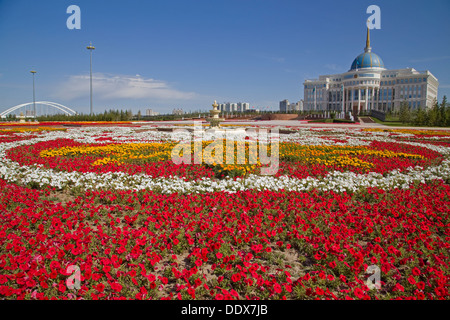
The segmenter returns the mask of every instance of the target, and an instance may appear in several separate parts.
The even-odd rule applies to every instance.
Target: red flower
[[[68,294],[59,292],[66,265],[77,264],[81,267],[83,288],[78,291],[78,297],[97,299],[145,298],[142,285],[148,290],[168,281],[162,276],[169,270],[180,284],[173,292],[195,295],[194,287],[200,287],[198,299],[217,297],[216,290],[220,291],[223,299],[283,298],[283,294],[292,291],[291,284],[300,288],[313,298],[370,299],[361,276],[368,263],[379,265],[384,274],[416,262],[410,273],[394,273],[391,280],[397,283],[392,290],[399,299],[446,299],[448,294],[447,268],[449,238],[445,228],[448,214],[450,187],[440,180],[405,189],[382,190],[378,188],[369,188],[355,199],[353,193],[318,192],[314,190],[308,192],[248,191],[168,195],[153,191],[90,190],[66,203],[61,203],[50,196],[58,193],[55,189],[34,190],[7,183],[0,178],[0,215],[3,219],[0,229],[0,268],[5,276],[0,276],[0,296],[19,300],[30,296],[34,299],[66,299]],[[40,150],[83,145],[79,142],[62,140],[9,149],[7,157],[25,166],[36,164],[55,170],[104,173],[117,171],[114,167],[90,168],[93,158],[82,158],[38,160]],[[306,256],[309,273],[292,283],[288,263],[283,267],[268,266],[264,258],[275,243],[288,249],[289,242],[300,244]],[[375,159],[371,156],[355,156],[359,159],[375,164],[373,172],[384,173],[395,168],[405,169],[410,165],[430,165],[431,161],[394,158]],[[437,164],[443,159],[436,152],[413,146],[383,142],[371,145],[369,149],[422,154]],[[330,168],[285,162],[280,164],[283,174],[293,177],[324,176]],[[121,170],[131,174],[151,174],[186,177],[186,170],[175,172],[172,166],[124,166]],[[211,266],[222,288],[209,289],[214,283],[199,267]],[[179,252],[175,248],[180,234],[194,245]],[[168,258],[175,254],[196,262],[192,268],[184,269],[182,261]],[[174,298],[170,290],[162,285],[157,298],[166,299]],[[337,263],[348,268],[345,274],[350,280],[336,272]],[[379,299],[389,298],[389,293],[382,291],[372,292]],[[217,254],[212,260],[208,256],[211,251]],[[222,247],[227,257],[216,251]],[[442,229],[445,235],[435,236]],[[188,180],[202,175],[193,174]],[[106,291],[103,283],[112,288]],[[330,290],[321,289],[328,285]]]
[[[422,300],[426,299],[425,298],[425,297],[424,293],[417,291],[416,290],[416,295],[417,299]]]
[[[26,286],[32,288],[35,286],[36,286],[36,282],[33,280],[27,280],[26,282]]]
[[[393,289],[393,291],[399,291],[404,292],[404,288],[401,284],[397,283],[396,284]]]
[[[62,293],[64,293],[66,290],[66,286],[63,284],[59,284],[58,287],[58,291]]]
[[[113,291],[114,290],[116,292],[120,292],[122,289],[123,288],[122,285],[116,282],[112,282],[114,283],[110,283],[110,285]]]
[[[425,283],[421,281],[419,283],[418,281],[416,285],[418,289],[423,290],[424,290],[425,286]]]
[[[358,287],[354,289],[354,292],[355,296],[359,298],[360,299],[362,299],[364,297],[364,293],[362,289]]]
[[[103,283],[100,283],[95,287],[98,292],[101,293],[103,292],[105,287]]]
[[[92,275],[92,279],[95,281],[99,281],[102,276],[101,274],[97,273],[93,273]]]
[[[412,270],[412,274],[415,276],[419,276],[421,274],[420,269],[419,269],[416,267],[415,266]]]
[[[273,287],[275,292],[279,294],[280,293],[282,292],[282,288],[280,284],[276,283],[275,283]]]
[[[200,267],[203,263],[204,262],[200,259],[197,259],[195,262],[196,266]]]
[[[233,274],[231,278],[232,281],[235,282],[239,281],[241,279],[241,275],[238,273],[234,274]]]
[[[440,296],[445,296],[446,294],[447,293],[445,288],[441,287],[436,287],[438,288],[434,288],[436,289],[434,290],[437,296],[442,297]]]
[[[316,287],[316,291],[315,289],[317,295],[321,296],[322,295],[326,292],[325,291],[319,287]]]

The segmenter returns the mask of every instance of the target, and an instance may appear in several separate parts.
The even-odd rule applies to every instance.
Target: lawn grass
[[[339,124],[356,123],[354,122],[338,119],[318,119],[316,120],[311,120],[307,122],[312,123],[332,123]]]
[[[333,123],[333,119],[319,119],[315,120],[311,120],[307,122],[311,123]]]
[[[399,121],[382,121],[374,117],[369,117],[377,123],[380,124],[388,126],[413,127],[419,127],[416,125],[406,123],[408,124],[406,124]]]

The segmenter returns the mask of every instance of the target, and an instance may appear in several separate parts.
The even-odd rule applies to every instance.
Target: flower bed
[[[174,144],[169,133],[123,127],[110,131],[100,128],[71,128],[64,132],[19,132],[0,134],[11,139],[0,142],[0,297],[11,299],[449,299],[450,199],[448,147],[421,141],[401,141],[389,133],[339,129],[328,130],[292,129],[297,133],[280,135],[280,170],[274,176],[261,176],[257,170],[232,176],[221,174],[212,166],[201,164],[176,165],[166,158],[167,147]],[[377,266],[381,272],[380,289],[370,289],[366,283],[368,266]],[[81,276],[79,289],[70,289],[67,284],[69,266],[78,266]],[[408,137],[409,133],[400,133],[398,137]],[[118,160],[100,163],[105,158]]]

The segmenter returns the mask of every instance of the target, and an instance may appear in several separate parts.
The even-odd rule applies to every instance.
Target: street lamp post
[[[89,46],[87,46],[88,51],[89,49],[90,51],[90,115],[94,114],[93,113],[93,107],[92,90],[92,50],[96,49],[95,48],[94,45],[93,47],[91,42]]]
[[[32,70],[29,72],[32,73],[33,81],[33,112],[35,120],[36,120],[36,112],[35,95],[35,77],[36,71]]]

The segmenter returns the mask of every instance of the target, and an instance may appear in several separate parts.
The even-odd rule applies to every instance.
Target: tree
[[[402,102],[400,106],[399,117],[400,122],[405,123],[409,123],[411,120],[411,113],[409,105],[407,101],[406,100]]]
[[[450,126],[450,104],[447,103],[445,107],[446,120],[445,124],[446,126]]]
[[[439,125],[442,126],[446,126],[447,120],[446,110],[447,106],[447,97],[444,95],[442,102],[439,108]]]
[[[131,121],[133,116],[132,110],[127,110],[125,114],[125,120],[127,121]]]
[[[413,121],[415,125],[419,125],[422,126],[426,125],[427,119],[427,115],[424,109],[420,106],[419,107],[416,113]]]
[[[428,120],[427,125],[430,126],[438,126],[439,112],[439,105],[436,99],[434,100],[433,106],[428,112]]]

